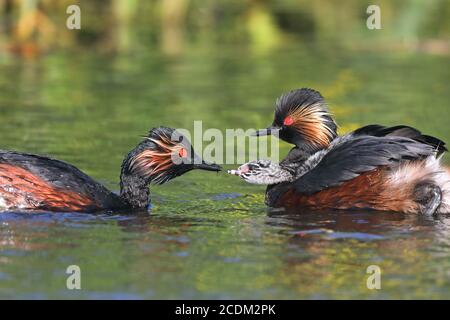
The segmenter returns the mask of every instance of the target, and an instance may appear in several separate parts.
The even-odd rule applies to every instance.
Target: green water
[[[269,212],[264,205],[264,187],[248,185],[236,178],[225,174],[193,171],[165,185],[151,188],[153,207],[150,215],[132,216],[120,211],[112,215],[58,214],[54,213],[30,215],[15,213],[0,213],[0,298],[193,298],[450,298],[450,217],[424,218],[400,214],[359,212],[351,213]],[[151,127],[161,125],[191,129],[195,120],[203,120],[203,128],[257,128],[270,125],[275,97],[290,89],[309,86],[322,92],[336,117],[342,133],[369,123],[412,125],[427,133],[450,142],[449,119],[450,78],[449,57],[405,52],[372,52],[309,45],[301,47],[282,47],[273,52],[258,53],[244,47],[226,48],[193,48],[177,58],[168,58],[154,51],[124,55],[101,55],[83,51],[52,54],[28,61],[0,55],[0,148],[52,155],[75,165],[113,190],[117,190],[119,169],[122,158]],[[73,264],[80,266],[82,290],[66,290],[66,267]],[[382,269],[381,290],[368,290],[366,268],[370,265],[377,265]],[[281,155],[286,154],[290,146],[281,143]]]

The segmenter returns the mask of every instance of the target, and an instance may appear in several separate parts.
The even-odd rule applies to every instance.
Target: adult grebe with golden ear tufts
[[[221,171],[221,166],[207,163],[199,158],[186,138],[173,129],[165,127],[153,128],[141,143],[137,145],[125,158],[122,165],[120,179],[120,195],[115,194],[73,166],[64,162],[41,156],[7,151],[0,151],[0,210],[39,210],[65,212],[91,212],[104,210],[125,209],[146,209],[150,201],[149,184],[162,184],[193,169],[199,169],[213,171]]]
[[[237,175],[249,183],[267,184],[266,204],[273,207],[292,207],[316,209],[372,209],[376,210],[431,214],[438,213],[450,213],[450,171],[440,165],[441,156],[446,150],[444,142],[434,137],[428,136],[409,126],[386,127],[378,125],[368,125],[346,135],[338,136],[336,132],[337,127],[319,92],[311,89],[300,89],[288,93],[278,98],[273,125],[269,128],[257,131],[257,136],[279,132],[279,138],[296,145],[279,165],[266,160],[252,161],[229,173]]]

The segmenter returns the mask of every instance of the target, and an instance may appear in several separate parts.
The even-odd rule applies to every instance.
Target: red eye
[[[180,148],[179,155],[181,158],[185,158],[187,155],[187,150],[184,148],[182,148],[181,150]]]
[[[283,124],[287,126],[292,125],[294,121],[292,117],[289,116],[285,118]]]

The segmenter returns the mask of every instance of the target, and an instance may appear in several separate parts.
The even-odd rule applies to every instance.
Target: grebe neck
[[[150,201],[150,195],[149,186],[151,179],[148,175],[144,175],[138,170],[133,170],[133,165],[136,161],[136,158],[146,149],[146,142],[142,142],[130,151],[124,159],[121,167],[120,184],[120,196],[124,202],[133,208],[139,209],[140,208],[146,208]]]
[[[122,169],[120,185],[120,197],[131,207],[137,209],[142,208],[146,208],[150,202],[150,198],[149,181],[137,175],[124,173]]]

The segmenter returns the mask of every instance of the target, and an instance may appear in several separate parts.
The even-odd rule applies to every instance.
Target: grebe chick
[[[299,89],[284,95],[278,99],[273,129],[280,132],[280,138],[296,145],[279,165],[266,160],[254,161],[243,165],[237,170],[228,171],[251,183],[269,184],[266,193],[266,204],[272,207],[305,207],[313,209],[368,209],[429,214],[438,213],[450,213],[450,172],[439,164],[442,155],[446,150],[444,142],[434,137],[428,136],[413,128],[406,126],[386,127],[378,125],[368,125],[343,136],[338,136],[336,132],[337,127],[318,92],[310,89]],[[264,129],[258,133],[270,133],[270,130]]]
[[[221,167],[215,164],[207,163],[199,158],[186,138],[173,129],[165,127],[153,128],[149,133],[125,158],[122,164],[120,179],[120,195],[115,194],[73,166],[61,161],[37,155],[6,151],[0,151],[0,211],[11,210],[31,211],[36,210],[66,212],[89,212],[119,209],[146,209],[150,201],[149,183],[162,184],[193,169],[199,169],[213,171],[220,171]]]

